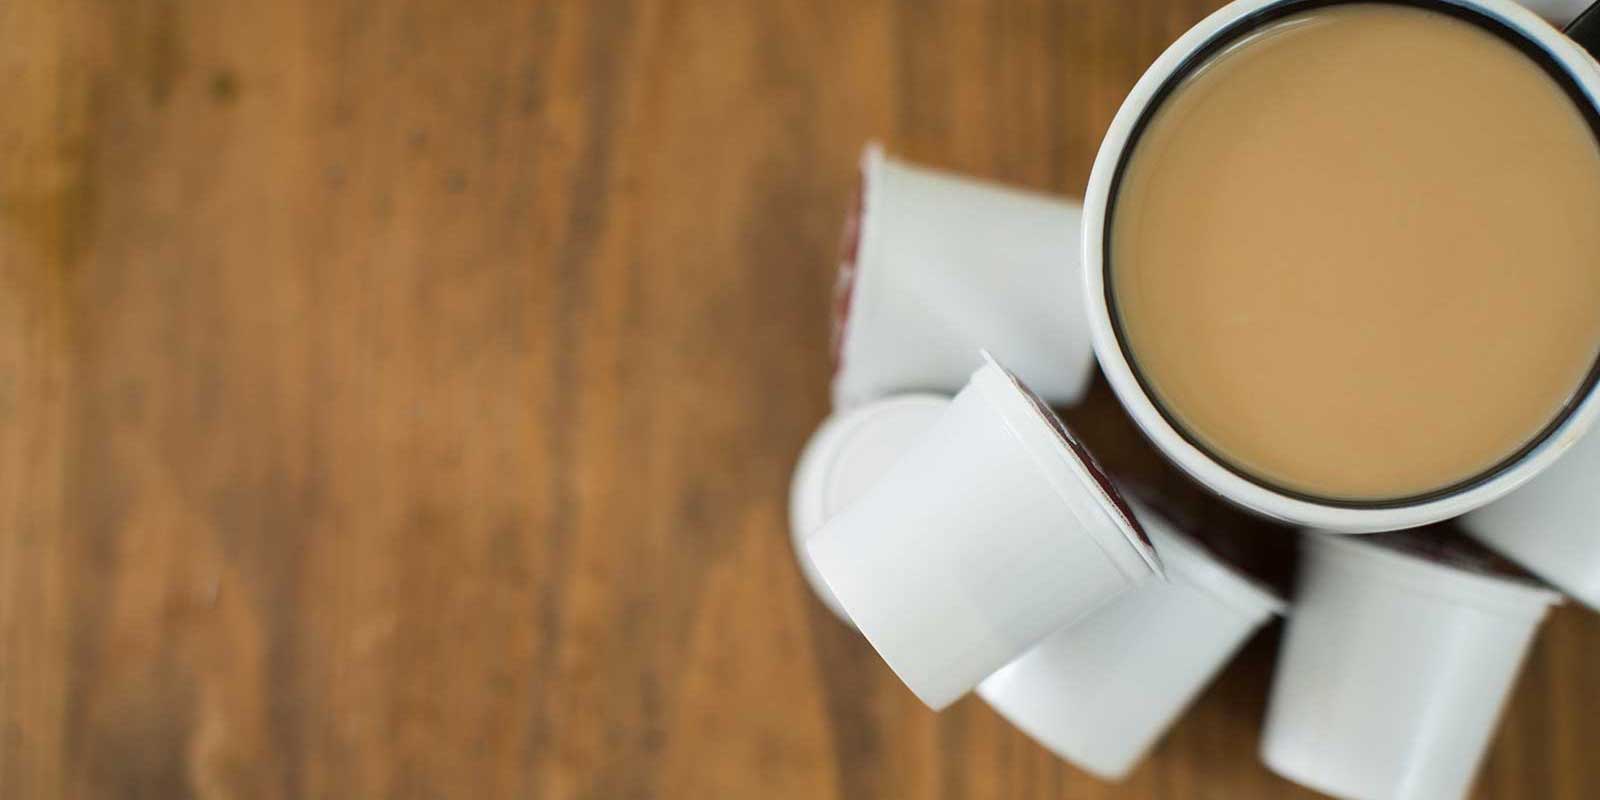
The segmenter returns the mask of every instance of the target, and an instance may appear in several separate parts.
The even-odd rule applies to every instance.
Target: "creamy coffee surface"
[[[1414,7],[1363,2],[1309,11],[1269,25],[1217,55],[1167,97],[1133,147],[1114,201],[1108,253],[1112,299],[1132,360],[1157,399],[1184,429],[1232,466],[1273,484],[1328,499],[1375,500],[1416,496],[1478,476],[1531,442],[1576,395],[1600,352],[1600,146],[1579,107],[1531,56],[1473,22]]]

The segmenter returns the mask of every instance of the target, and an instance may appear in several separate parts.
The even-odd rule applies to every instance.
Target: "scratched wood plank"
[[[810,597],[787,548],[785,493],[792,458],[827,408],[827,307],[840,220],[853,192],[855,153],[871,137],[914,159],[1059,194],[1077,194],[1116,106],[1146,64],[1215,0],[838,2],[310,2],[21,0],[0,9],[0,477],[0,797],[596,797],[1269,798],[1311,796],[1263,770],[1254,753],[1278,632],[1263,632],[1125,784],[1107,786],[1056,760],[972,698],[937,716],[921,707],[864,645]],[[1600,766],[1587,756],[1600,732],[1600,621],[1570,607],[1556,612],[1531,656],[1479,785],[1481,798],[1600,796]],[[1200,512],[1238,520],[1171,473],[1130,427],[1102,383],[1069,418],[1114,467],[1161,486]],[[1283,534],[1239,519],[1267,547]]]

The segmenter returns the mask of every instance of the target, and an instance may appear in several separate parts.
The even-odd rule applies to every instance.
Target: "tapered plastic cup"
[[[979,349],[990,351],[1052,405],[1071,405],[1079,400],[1092,378],[1094,360],[1082,295],[1080,239],[1081,209],[1076,203],[919,167],[886,156],[881,148],[870,144],[862,155],[860,205],[847,224],[846,247],[836,292],[834,402],[840,409],[902,392],[956,393],[980,362]]]
[[[852,624],[826,583],[816,571],[805,544],[829,520],[871,487],[933,424],[950,404],[950,397],[918,393],[880,400],[831,416],[815,432],[803,450],[792,477],[790,496],[790,532],[800,568],[820,600],[844,623]]]
[[[1356,537],[1307,534],[1303,541],[1299,584],[1281,650],[1262,741],[1261,756],[1271,769],[1298,783],[1336,796],[1369,800],[1458,798],[1466,796],[1538,625],[1560,596],[1542,586],[1419,548],[1416,533]]]
[[[1591,4],[1594,0],[1515,0],[1518,4],[1528,8],[1547,20],[1559,26],[1567,24],[1574,19]]]
[[[1116,780],[1130,771],[1252,633],[1284,609],[1278,594],[1224,561],[1158,513],[1130,499],[1138,519],[1156,547],[1170,582],[1148,581],[1042,641],[979,685],[978,693],[1000,713],[1056,754],[1103,778]],[[947,397],[913,395],[877,401],[829,418],[813,436],[801,456],[791,486],[791,530],[800,564],[818,595],[846,624],[852,624],[812,565],[805,544],[825,522],[861,495],[927,430],[950,403]]]
[[[1153,581],[1123,595],[1081,621],[1058,632],[982,682],[977,691],[1000,714],[1060,757],[1106,780],[1117,780],[1129,773],[1253,633],[1285,608],[1282,598],[1266,586],[1226,563],[1159,513],[1135,501],[1135,511],[1162,558],[1168,582]]]
[[[826,524],[807,545],[813,563],[844,611],[904,683],[928,706],[940,710],[972,689],[980,681],[1050,634],[1161,572],[1155,553],[1132,514],[1096,464],[1043,403],[997,363],[987,361],[928,431],[871,488]]]
[[[1463,518],[1460,523],[1474,538],[1511,559],[1591,608],[1600,609],[1600,435],[1592,432],[1581,439],[1551,467],[1508,496]]]

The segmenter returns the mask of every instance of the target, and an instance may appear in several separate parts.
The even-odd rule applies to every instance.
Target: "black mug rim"
[[[1444,0],[1286,0],[1245,15],[1223,27],[1192,52],[1157,87],[1131,127],[1122,147],[1109,182],[1104,222],[1100,232],[1103,251],[1100,267],[1103,297],[1115,343],[1136,383],[1153,408],[1178,436],[1227,472],[1260,488],[1302,502],[1349,510],[1388,510],[1418,506],[1456,496],[1492,482],[1521,463],[1562,429],[1600,384],[1600,356],[1595,360],[1584,380],[1552,418],[1528,442],[1478,474],[1434,490],[1395,498],[1353,499],[1320,496],[1271,481],[1236,464],[1191,431],[1159,398],[1129,346],[1114,293],[1112,231],[1118,204],[1120,186],[1128,164],[1152,118],[1174,92],[1193,72],[1231,45],[1268,24],[1296,14],[1329,6],[1373,3],[1420,8],[1466,20],[1492,33],[1524,53],[1555,81],[1582,112],[1600,146],[1600,98],[1590,96],[1559,58],[1522,30],[1480,9]]]

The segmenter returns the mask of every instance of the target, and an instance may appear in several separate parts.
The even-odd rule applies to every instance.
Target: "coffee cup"
[[[992,359],[979,368],[946,409],[870,488],[822,526],[805,544],[812,565],[842,609],[906,685],[930,708],[942,709],[1042,639],[1121,594],[1161,575],[1155,552],[1128,506],[1092,459],[1041,400]]]
[[[1271,476],[1254,461],[1227,455],[1215,436],[1198,430],[1161,392],[1130,341],[1129,326],[1114,294],[1111,249],[1117,198],[1139,140],[1162,121],[1158,113],[1188,80],[1206,74],[1201,68],[1257,39],[1266,28],[1296,14],[1351,5],[1325,0],[1237,0],[1206,18],[1170,46],[1139,79],[1114,119],[1097,156],[1087,188],[1083,216],[1084,296],[1095,353],[1112,389],[1142,432],[1173,462],[1202,485],[1235,504],[1280,522],[1338,533],[1363,533],[1415,527],[1466,513],[1499,499],[1551,466],[1600,417],[1600,367],[1588,349],[1560,401],[1540,407],[1555,409],[1537,418],[1527,434],[1471,470],[1424,488],[1370,495],[1315,491]],[[1402,5],[1463,20],[1513,46],[1550,79],[1552,97],[1565,93],[1575,117],[1589,120],[1593,135],[1600,135],[1600,67],[1590,53],[1600,51],[1600,10],[1590,9],[1562,34],[1526,8],[1505,0],[1413,0]],[[1456,436],[1424,437],[1379,421],[1365,420],[1360,430],[1379,452],[1406,432],[1422,458],[1432,457],[1428,442],[1457,442]],[[1402,393],[1369,390],[1354,381],[1345,386],[1332,381],[1316,402],[1366,398],[1412,402]],[[1332,450],[1347,446],[1341,421],[1308,413],[1292,417],[1327,439]],[[1280,449],[1290,429],[1243,415],[1239,426]],[[1275,373],[1263,366],[1250,376],[1250,357],[1240,355],[1235,374],[1270,385]],[[1336,293],[1318,296],[1314,287],[1304,293],[1324,306],[1329,319],[1342,319]],[[1298,374],[1333,375],[1334,364],[1307,357]],[[1519,378],[1505,378],[1500,384],[1480,371],[1478,385],[1488,388],[1518,385]],[[1360,377],[1367,365],[1352,359],[1336,374]],[[1199,316],[1200,325],[1234,324],[1226,315]],[[1413,417],[1424,419],[1449,403],[1413,408]],[[1207,398],[1220,416],[1236,412],[1214,395]],[[1441,299],[1437,308],[1456,308],[1470,324],[1472,311]],[[1190,381],[1196,392],[1213,391],[1219,382]],[[1475,393],[1454,393],[1461,408],[1469,408]],[[1475,424],[1473,413],[1457,413],[1466,429]],[[1361,462],[1389,468],[1383,457]],[[1457,350],[1464,363],[1480,354]],[[1178,339],[1175,353],[1195,343]],[[1152,316],[1173,330],[1170,317]],[[1204,218],[1186,222],[1205,229]],[[1592,297],[1592,292],[1553,294]],[[1532,365],[1539,357],[1515,362]]]
[[[839,409],[910,391],[955,394],[980,362],[980,348],[995,354],[1053,406],[1077,403],[1092,378],[1094,361],[1077,280],[1081,210],[1074,202],[914,165],[888,155],[879,146],[869,145],[862,154],[859,203],[846,225],[846,244],[836,287],[834,403]]]
[[[1273,771],[1304,785],[1335,796],[1379,800],[1410,798],[1458,798],[1466,795],[1537,628],[1559,595],[1537,584],[1416,546],[1416,533],[1355,537],[1310,533],[1303,536],[1300,573],[1279,656],[1261,746],[1261,758]]]

